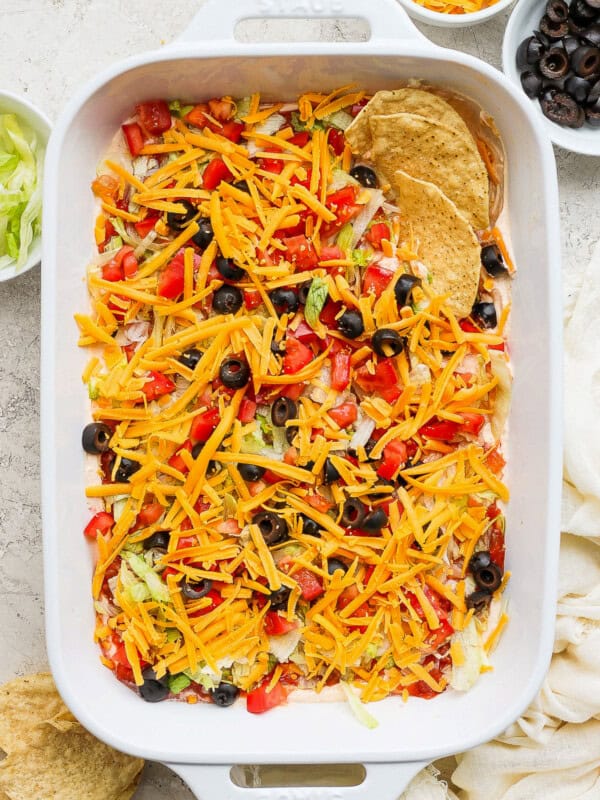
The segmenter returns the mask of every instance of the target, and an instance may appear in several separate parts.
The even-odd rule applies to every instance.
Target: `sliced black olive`
[[[376,174],[373,169],[365,165],[355,165],[350,171],[350,175],[364,187],[372,188],[378,186],[378,182]]]
[[[305,305],[308,298],[308,294],[312,283],[312,281],[306,281],[298,286],[297,293],[298,302],[302,305]]]
[[[600,127],[600,108],[594,106],[586,108],[585,113],[585,117],[587,122],[591,127],[596,128]]]
[[[574,51],[571,57],[571,65],[574,71],[582,77],[589,77],[600,72],[600,49],[586,45],[582,45]]]
[[[495,562],[490,562],[487,566],[483,566],[478,569],[473,571],[473,577],[478,587],[489,592],[494,592],[499,588],[502,582],[502,571]]]
[[[581,35],[581,39],[587,44],[596,48],[600,46],[600,24],[597,23],[592,25]]]
[[[222,362],[219,371],[219,377],[224,386],[231,389],[240,389],[247,385],[250,379],[250,369],[248,365],[244,360],[234,357],[229,357]]]
[[[481,262],[487,273],[493,277],[497,277],[507,273],[507,269],[504,263],[501,252],[498,246],[493,244],[482,247],[481,254]]]
[[[364,324],[362,316],[360,312],[355,310],[346,310],[337,321],[337,328],[347,339],[357,339],[364,331]]]
[[[543,77],[550,79],[556,79],[565,76],[569,70],[569,60],[567,55],[563,48],[559,47],[553,47],[546,52],[541,58],[539,62],[538,68]]]
[[[376,354],[385,358],[396,356],[403,352],[404,346],[404,340],[394,329],[381,328],[375,332],[372,338],[372,347]]]
[[[472,556],[469,562],[468,566],[470,571],[473,572],[477,570],[488,566],[491,562],[491,557],[489,551],[479,551]]]
[[[193,218],[199,214],[199,210],[197,207],[186,201],[177,201],[181,204],[184,205],[186,209],[184,213],[179,213],[167,212],[167,225],[174,230],[182,230],[191,222]]]
[[[248,184],[246,180],[241,180],[232,184],[234,188],[236,188],[241,191],[248,193],[249,193],[249,188]]]
[[[213,309],[221,313],[236,313],[241,307],[243,303],[243,295],[239,288],[233,286],[225,285],[214,291],[213,302]]]
[[[587,101],[590,106],[594,104],[600,100],[600,78],[594,82],[590,90]]]
[[[234,263],[233,259],[226,258],[222,256],[217,256],[215,264],[217,269],[221,276],[227,280],[236,281],[242,280],[246,274],[246,271]]]
[[[190,582],[186,579],[184,579],[181,584],[181,591],[184,597],[188,599],[195,600],[200,599],[208,594],[212,588],[212,581],[209,579],[204,579],[198,582]]]
[[[550,47],[552,43],[551,39],[539,30],[534,30],[533,32],[535,37],[546,49]]]
[[[278,341],[273,339],[270,346],[271,352],[276,355],[281,355],[285,354],[285,340]]]
[[[570,18],[579,25],[588,25],[594,21],[597,13],[597,10],[591,7],[592,6],[583,0],[571,0],[569,8],[570,14]]]
[[[253,516],[252,523],[258,526],[264,540],[267,545],[273,545],[282,541],[288,537],[288,525],[284,518],[273,512],[261,512]]]
[[[147,668],[141,673],[144,680],[143,684],[139,688],[139,695],[147,702],[153,703],[160,702],[166,699],[170,693],[166,677],[158,680],[154,671],[152,668]]]
[[[341,570],[344,574],[348,568],[346,564],[338,559],[332,558],[328,560],[328,574],[333,575],[336,571]]]
[[[543,80],[540,75],[536,72],[530,70],[522,73],[520,77],[521,84],[524,91],[529,98],[534,99],[538,97],[543,87]]]
[[[195,444],[194,445],[191,452],[193,459],[197,459],[201,452],[205,444],[205,442],[200,441]]]
[[[519,70],[523,69],[530,65],[537,63],[546,50],[545,46],[534,36],[530,36],[521,42],[517,50],[516,59],[516,63]]]
[[[219,465],[216,461],[211,459],[208,463],[206,469],[206,475],[210,477],[211,476],[217,473],[219,469]]]
[[[546,7],[546,16],[554,22],[562,22],[568,19],[569,11],[567,3],[562,0],[548,0]]]
[[[283,586],[281,588],[271,593],[268,598],[270,602],[272,610],[275,610],[287,608],[290,592],[290,588]]]
[[[546,15],[540,20],[540,31],[546,35],[549,39],[554,40],[560,39],[568,34],[569,30],[568,21],[557,22],[553,21]]]
[[[227,707],[232,705],[235,701],[239,694],[239,689],[231,683],[221,682],[216,688],[209,691],[210,697],[215,704],[221,707]]]
[[[252,464],[238,464],[237,468],[240,474],[245,481],[254,482],[260,480],[266,471],[265,468]]]
[[[400,308],[407,305],[409,302],[411,291],[417,286],[421,286],[421,279],[409,273],[405,273],[398,278],[394,287],[394,291],[397,304]]]
[[[179,356],[178,361],[188,368],[193,370],[197,365],[201,359],[203,355],[201,351],[195,348],[190,349],[185,351]]]
[[[109,450],[110,440],[113,434],[111,429],[107,424],[96,422],[90,423],[84,427],[82,434],[82,446],[85,452],[93,455],[97,455],[105,452]]]
[[[317,522],[311,518],[303,514],[300,515],[302,522],[302,533],[311,536],[320,536],[321,529]]]
[[[473,305],[472,314],[473,318],[485,328],[493,328],[497,326],[497,316],[494,304],[490,302],[481,302]]]
[[[326,485],[336,482],[340,478],[340,474],[329,458],[326,458],[324,465],[324,476],[323,480]]]
[[[304,464],[304,468],[309,471],[311,471],[314,469],[315,461],[311,459],[306,462],[306,464]]]
[[[368,513],[361,524],[361,528],[370,532],[375,532],[380,530],[388,524],[388,517],[384,510],[380,508],[376,508],[376,509]]]
[[[119,466],[115,474],[115,482],[128,482],[131,476],[141,468],[141,464],[139,462],[126,458],[121,458]]]
[[[341,524],[345,526],[357,527],[361,526],[367,514],[367,508],[363,502],[356,498],[349,498],[344,503],[341,518]]]
[[[590,81],[577,75],[571,75],[566,79],[564,86],[565,91],[578,103],[585,103],[588,97],[592,85]]]
[[[193,243],[203,250],[210,244],[214,237],[214,233],[210,219],[207,217],[202,217],[197,222],[199,228],[192,238]]]
[[[167,550],[170,542],[170,533],[167,531],[157,531],[142,542],[144,549],[148,550],[156,548],[160,549]]]
[[[576,37],[580,37],[584,33],[588,26],[588,22],[579,23],[574,20],[571,16],[568,21],[568,26],[570,34]],[[578,44],[580,44],[580,40],[578,38]]]
[[[580,42],[578,38],[574,36],[565,36],[560,42],[561,45],[565,50],[569,58],[573,52],[580,46]]]
[[[559,92],[554,90],[550,90],[543,95],[540,101],[541,107],[545,116],[552,121],[565,126],[574,128],[578,128],[582,126],[585,119],[585,115],[583,110],[570,95],[564,92]]]
[[[282,315],[285,313],[293,313],[299,308],[299,301],[298,296],[294,290],[287,288],[277,288],[269,293],[269,297],[278,315]]]
[[[466,597],[466,603],[467,609],[473,608],[477,612],[481,612],[489,605],[491,598],[491,594],[485,590],[477,590]]]
[[[290,446],[293,445],[294,440],[299,430],[297,426],[286,426],[286,440]]]
[[[286,423],[289,420],[297,418],[298,414],[298,408],[296,403],[288,397],[280,397],[275,400],[271,407],[271,422],[277,427],[283,427]]]

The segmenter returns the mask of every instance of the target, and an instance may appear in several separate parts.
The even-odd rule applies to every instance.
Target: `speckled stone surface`
[[[39,465],[39,436],[40,273],[38,268],[0,287],[0,682],[47,666],[44,646]],[[0,7],[0,88],[25,94],[54,120],[74,92],[88,79],[105,66],[131,54],[159,47],[179,35],[201,4],[201,0],[59,0],[2,0]],[[600,233],[600,159],[556,151],[560,184],[565,308],[569,307],[580,282],[581,272]],[[486,24],[454,31],[421,26],[421,30],[437,44],[462,50],[479,57],[499,68],[502,38],[507,14]],[[135,800],[189,800],[193,797],[181,781],[161,765],[148,765]],[[278,23],[259,23],[248,29],[262,39],[287,32]],[[341,28],[323,27],[324,35],[352,36],[361,30],[349,24]],[[294,39],[303,30],[301,22],[296,22]]]

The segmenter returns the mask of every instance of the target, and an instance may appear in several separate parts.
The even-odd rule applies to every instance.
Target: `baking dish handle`
[[[198,800],[397,800],[412,779],[429,762],[402,762],[400,763],[371,763],[365,765],[366,774],[363,782],[354,786],[327,786],[313,787],[305,786],[244,788],[233,783],[230,776],[231,766],[225,765],[168,764],[166,765],[182,778]],[[307,764],[306,769],[310,770],[311,766]]]
[[[235,41],[235,27],[242,20],[278,18],[293,19],[358,19],[367,21],[371,32],[369,41],[417,39],[427,41],[410,20],[406,12],[396,0],[312,0],[308,2],[297,2],[293,0],[206,0],[189,25],[176,40],[174,44],[204,41]]]

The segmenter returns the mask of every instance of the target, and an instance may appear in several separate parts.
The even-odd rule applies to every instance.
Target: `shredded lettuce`
[[[328,284],[326,280],[316,276],[311,282],[306,301],[305,308],[305,318],[307,323],[315,330],[319,322],[319,316],[327,300],[328,294]]]
[[[133,553],[123,552],[123,557],[136,575],[144,581],[148,589],[153,600],[157,602],[170,603],[170,595],[167,587],[160,578],[146,562],[143,558]]]
[[[301,120],[299,112],[295,111],[291,113],[291,124],[293,129],[295,133],[301,132],[307,130],[306,123]],[[324,121],[315,120],[312,129],[316,129],[323,130],[327,127]]]
[[[236,108],[235,119],[240,120],[249,114],[251,105],[251,96],[246,96],[236,101]]]
[[[19,122],[15,114],[0,114],[0,269],[15,264],[17,270],[21,269],[26,262],[32,242],[41,229],[43,147],[38,144],[35,134],[25,125]]]
[[[123,560],[120,565],[119,576],[120,581],[129,600],[135,603],[144,602],[150,599],[151,595],[146,583],[138,578],[129,568],[125,560]]]
[[[336,241],[337,246],[345,253],[348,253],[351,249],[354,232],[353,227],[351,223],[346,223],[340,230],[337,236]]]
[[[181,118],[185,117],[193,108],[193,105],[184,105],[182,106],[180,100],[175,100],[168,103],[171,113]]]
[[[356,249],[352,251],[352,259],[355,266],[364,268],[369,264],[373,253],[367,250],[360,249]]]
[[[99,382],[97,378],[91,377],[87,384],[88,390],[88,395],[89,399],[93,401],[98,400],[100,395]]]
[[[186,674],[180,672],[180,674],[169,676],[168,681],[169,688],[172,694],[177,694],[189,687],[192,681]]]
[[[343,681],[341,681],[340,685],[345,695],[351,710],[354,715],[359,722],[368,728],[371,729],[378,727],[378,722],[373,715],[368,712],[365,706],[356,694],[351,686]]]
[[[208,667],[204,666],[199,668],[194,672],[190,670],[185,670],[183,674],[185,676],[192,681],[202,686],[206,691],[210,691],[216,689],[221,679],[221,673],[216,674],[210,670],[206,671]]]
[[[330,115],[324,118],[323,122],[328,126],[334,127],[342,131],[346,130],[353,121],[353,117],[345,111],[341,110]]]

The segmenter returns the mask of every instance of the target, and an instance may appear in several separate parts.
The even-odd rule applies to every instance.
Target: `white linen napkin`
[[[565,433],[561,552],[554,655],[541,691],[523,716],[497,739],[456,757],[458,765],[451,775],[456,794],[430,772],[419,774],[402,796],[404,800],[501,800],[600,800],[600,241],[596,246],[571,316],[565,326]],[[425,788],[425,782],[434,780],[435,791]]]

